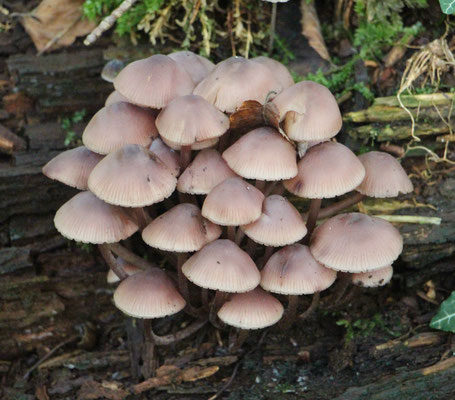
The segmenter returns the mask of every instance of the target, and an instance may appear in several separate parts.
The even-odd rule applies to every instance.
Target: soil
[[[0,398],[7,400],[92,399],[152,398],[157,399],[207,399],[224,389],[218,398],[235,399],[361,399],[402,400],[453,399],[455,392],[452,334],[432,330],[428,325],[439,304],[454,288],[455,214],[453,208],[455,169],[442,164],[432,166],[431,178],[423,173],[428,169],[423,159],[416,158],[406,161],[406,170],[415,172],[416,200],[436,209],[408,207],[397,212],[444,217],[441,226],[409,225],[399,227],[406,240],[402,259],[394,265],[395,273],[392,283],[380,289],[350,288],[344,302],[337,305],[327,304],[333,289],[323,295],[321,308],[306,321],[298,321],[285,333],[274,327],[264,331],[252,331],[241,349],[233,352],[228,347],[230,332],[206,325],[195,335],[175,345],[158,347],[158,364],[183,369],[205,369],[206,377],[162,379],[159,386],[140,395],[130,394],[135,381],[131,374],[127,331],[135,333],[130,321],[112,305],[113,288],[105,282],[107,268],[94,248],[81,248],[62,239],[52,226],[53,212],[75,192],[40,176],[40,166],[65,147],[61,119],[85,107],[88,119],[112,88],[99,78],[105,55],[113,52],[108,37],[87,52],[79,40],[70,48],[36,59],[33,44],[18,23],[9,33],[0,33],[0,88],[3,105],[0,111],[0,124],[26,141],[26,148],[0,157]],[[291,7],[283,11],[291,24],[278,27],[288,39],[298,57],[293,66],[298,71],[314,70],[325,64],[301,37],[295,10]],[[173,332],[191,321],[188,316],[180,315],[157,322],[157,334]],[[71,71],[58,69],[69,61],[80,61]],[[27,10],[26,2],[10,1],[21,10]],[[308,306],[311,298],[301,298],[301,310]],[[76,124],[73,129],[79,134],[82,127]]]

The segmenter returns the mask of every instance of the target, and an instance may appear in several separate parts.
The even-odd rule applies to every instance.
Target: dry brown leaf
[[[65,32],[48,50],[53,50],[71,45],[77,37],[87,35],[97,24],[82,18],[82,5],[85,0],[43,0],[39,5],[32,13],[35,18],[29,17],[24,18],[22,24],[34,43],[38,51],[45,49],[47,44],[63,32]]]
[[[78,393],[78,400],[94,400],[98,399],[119,400],[123,400],[131,394],[128,391],[121,389],[118,383],[111,383],[105,382],[101,383],[94,381],[89,381],[84,383]]]
[[[301,22],[302,26],[302,33],[308,40],[311,47],[325,60],[330,61],[330,56],[325,44],[321,31],[321,29],[314,2],[315,1],[301,0],[301,8],[302,18]]]

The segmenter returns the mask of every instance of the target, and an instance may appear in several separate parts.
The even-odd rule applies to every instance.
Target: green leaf
[[[454,14],[455,12],[455,0],[439,0],[442,11],[446,14]]]
[[[441,305],[436,315],[432,319],[430,323],[430,327],[436,329],[450,332],[455,333],[455,291],[453,291],[449,298],[444,301]]]

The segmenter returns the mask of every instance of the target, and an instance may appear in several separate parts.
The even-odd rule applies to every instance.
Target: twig
[[[112,27],[117,20],[119,18],[127,11],[132,7],[137,0],[124,0],[108,17],[104,18],[96,28],[88,35],[84,41],[84,45],[88,46],[94,43],[98,38],[102,36],[103,33]]]
[[[135,254],[123,246],[119,243],[109,244],[109,247],[112,252],[126,261],[131,263],[142,269],[146,269],[155,267],[154,264],[147,261],[141,257]]]
[[[82,19],[82,16],[80,16],[77,18],[69,25],[61,31],[59,33],[46,43],[46,44],[37,54],[37,56],[41,56],[42,54],[48,50],[55,44],[65,35]]]
[[[442,220],[440,217],[427,217],[415,215],[374,215],[374,217],[380,218],[390,222],[402,223],[406,223],[425,224],[440,225]]]

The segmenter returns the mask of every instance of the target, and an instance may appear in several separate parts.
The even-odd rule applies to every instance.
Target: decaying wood
[[[12,132],[4,126],[0,124],[0,151],[8,154],[12,154],[17,151],[26,149],[26,143],[23,139]]]

